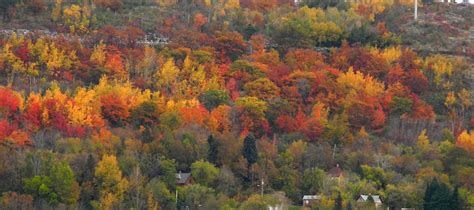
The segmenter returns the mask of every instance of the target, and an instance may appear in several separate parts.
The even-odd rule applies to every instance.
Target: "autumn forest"
[[[189,210],[344,209],[474,209],[474,53],[474,5],[438,2],[419,0],[418,18],[414,20],[413,1],[403,0],[144,0],[0,0],[0,209],[108,209]]]

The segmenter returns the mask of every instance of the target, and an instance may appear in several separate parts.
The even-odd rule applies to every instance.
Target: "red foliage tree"
[[[285,60],[286,62],[292,70],[301,70],[305,71],[310,70],[316,68],[316,69],[320,69],[325,66],[324,62],[324,58],[321,53],[318,52],[310,49],[291,49],[285,56]]]
[[[411,117],[415,119],[421,119],[430,120],[434,118],[435,114],[433,110],[433,107],[421,100],[416,95],[412,94],[411,96],[412,102],[413,100],[412,112]]]
[[[298,128],[297,121],[290,116],[288,115],[281,115],[283,116],[279,116],[276,120],[276,124],[280,130],[281,129],[284,132],[295,132]]]
[[[405,80],[405,73],[403,69],[402,69],[400,65],[396,65],[396,66],[390,69],[385,77],[384,81],[389,85],[394,84],[398,82],[400,82],[400,83]]]
[[[106,62],[104,66],[108,71],[108,72],[112,77],[117,78],[122,78],[120,79],[126,78],[127,74],[122,58],[121,52],[114,46],[108,46],[108,49]]]
[[[11,89],[7,88],[0,88],[0,113],[5,116],[7,117],[11,117],[18,111],[20,106],[21,100]]]
[[[357,98],[349,109],[349,121],[351,126],[357,130],[363,127],[368,128],[377,129],[381,127],[385,122],[385,115],[383,111],[382,107],[377,98],[373,97],[363,96],[358,96]]]
[[[22,116],[25,125],[29,130],[34,131],[40,128],[42,123],[42,116],[41,116],[43,109],[42,111],[42,106],[40,102],[32,101],[28,101],[27,107],[26,108]]]
[[[47,111],[47,118],[42,120],[45,122],[46,126],[49,126],[64,132],[67,130],[68,120],[67,116],[66,109],[63,104],[61,104],[55,99],[48,99],[43,103],[44,109],[48,110]]]
[[[244,54],[247,49],[247,45],[241,34],[237,32],[224,32],[219,34],[215,37],[214,46],[216,49],[219,55],[220,60],[223,62],[236,60],[239,57]]]
[[[5,119],[1,120],[0,121],[0,140],[3,140],[11,134],[11,133],[17,128],[10,123],[10,122]]]
[[[319,119],[315,117],[310,117],[310,118],[306,120],[304,125],[301,129],[302,131],[307,137],[310,141],[314,141],[318,139],[323,132],[324,130],[324,126],[321,124]]]
[[[15,52],[16,56],[17,56],[25,63],[29,62],[31,58],[30,53],[28,49],[28,44],[25,40],[16,50]]]
[[[196,13],[194,17],[194,27],[199,30],[200,30],[202,26],[206,24],[208,22],[208,18],[201,13]]]
[[[127,108],[127,104],[122,100],[120,98],[117,94],[113,93],[111,93],[100,97],[101,107],[101,112],[103,117],[109,121],[112,125],[117,126],[118,126],[126,122],[127,119],[130,115],[129,111]]]
[[[405,85],[410,88],[413,92],[417,94],[421,94],[425,92],[428,89],[429,85],[427,77],[419,70],[413,70],[409,72],[407,78],[403,83]]]

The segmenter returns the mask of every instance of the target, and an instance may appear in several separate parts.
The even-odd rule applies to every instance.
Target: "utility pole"
[[[414,20],[417,20],[418,15],[417,12],[418,14],[417,7],[418,9],[417,1],[419,0],[414,0]]]
[[[262,179],[260,184],[256,185],[261,187],[261,194],[263,197],[264,191],[264,184],[265,184],[263,179]]]

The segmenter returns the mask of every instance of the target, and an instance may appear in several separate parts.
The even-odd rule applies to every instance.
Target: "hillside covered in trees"
[[[340,1],[330,0],[304,0],[295,2],[288,0],[0,0],[0,209],[177,209],[235,209],[252,210],[278,206],[288,209],[474,209],[474,5],[419,1],[419,19],[413,20],[413,1],[403,0]],[[302,197],[306,195],[314,199],[306,204]]]

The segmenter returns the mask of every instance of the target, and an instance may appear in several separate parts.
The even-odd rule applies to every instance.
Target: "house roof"
[[[366,202],[369,200],[369,196],[373,201],[374,203],[378,203],[381,204],[382,202],[382,201],[379,195],[360,195],[359,199],[356,201],[361,202]]]
[[[375,203],[382,203],[382,201],[380,197],[381,196],[376,195],[372,195],[372,199],[373,199]]]
[[[303,198],[303,200],[317,200],[321,199],[321,196],[319,195],[304,195]]]
[[[190,177],[191,177],[191,173],[180,173],[182,172],[176,174],[176,183],[179,184],[186,184]]]
[[[336,165],[336,166],[328,171],[328,174],[332,177],[339,177],[343,175],[343,171],[339,166],[339,164]]]

